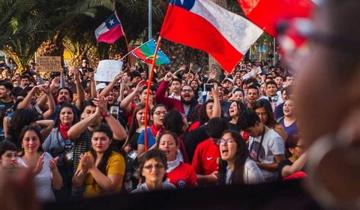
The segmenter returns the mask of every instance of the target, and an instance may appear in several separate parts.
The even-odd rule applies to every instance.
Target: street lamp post
[[[148,0],[148,39],[150,40],[152,37],[152,0]]]

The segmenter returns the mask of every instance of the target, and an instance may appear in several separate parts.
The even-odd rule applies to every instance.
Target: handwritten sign
[[[62,70],[61,61],[61,57],[59,56],[38,56],[40,57],[36,57],[36,70],[39,72],[45,72],[60,71]]]
[[[95,81],[107,82],[111,82],[115,77],[118,73],[119,74],[122,69],[123,63],[122,61],[114,60],[101,60],[98,65],[97,70],[94,76]]]

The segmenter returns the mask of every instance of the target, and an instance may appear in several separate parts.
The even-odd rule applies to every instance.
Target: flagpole
[[[152,39],[152,0],[148,0],[148,38],[149,40]],[[151,71],[152,66],[151,68],[149,65],[149,71]],[[150,72],[149,73],[150,75]]]
[[[152,40],[148,40],[148,41],[144,43],[130,51],[121,58],[120,61],[124,60],[129,54],[138,49],[147,43],[151,41]]]
[[[145,108],[145,120],[144,139],[145,151],[149,150],[148,149],[148,134],[147,130],[148,124],[149,106],[149,102],[150,90],[154,74],[154,70],[156,65],[156,60],[157,56],[160,46],[161,36],[159,36],[157,41],[153,59],[151,67],[149,74],[149,78],[147,84],[147,90]]]
[[[122,33],[124,37],[125,42],[127,51],[128,53],[126,55],[130,54],[129,53],[130,49],[129,47],[129,43],[126,35],[123,29],[123,27],[119,17],[118,17],[115,4],[115,0],[113,4],[114,9],[114,13],[118,21],[120,22],[121,26]],[[120,60],[123,61],[122,57]],[[130,59],[128,61],[130,64]]]
[[[149,40],[152,39],[152,0],[148,0],[148,38]]]
[[[124,32],[124,38],[127,50],[128,53],[126,54],[128,54],[130,50],[128,41],[126,36]],[[128,57],[128,62],[130,65],[130,57]]]

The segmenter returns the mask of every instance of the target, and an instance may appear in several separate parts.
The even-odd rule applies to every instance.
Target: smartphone
[[[117,106],[111,106],[110,109],[110,114],[117,118],[118,116],[119,111],[119,107]]]
[[[205,83],[204,86],[204,91],[209,92],[211,91],[214,86],[213,84],[209,83]]]

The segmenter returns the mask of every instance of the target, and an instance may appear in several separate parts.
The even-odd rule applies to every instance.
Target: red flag
[[[240,16],[230,12],[209,0],[171,0],[168,9],[160,34],[160,36],[171,41],[204,51],[211,55],[222,67],[226,72],[231,72],[237,64],[241,61],[242,57],[263,32],[260,28],[246,19]]]
[[[288,20],[295,18],[306,18],[310,17],[313,10],[316,4],[311,0],[238,0],[239,3],[245,14],[253,23],[257,25],[272,36],[276,36],[276,26],[279,21]]]

